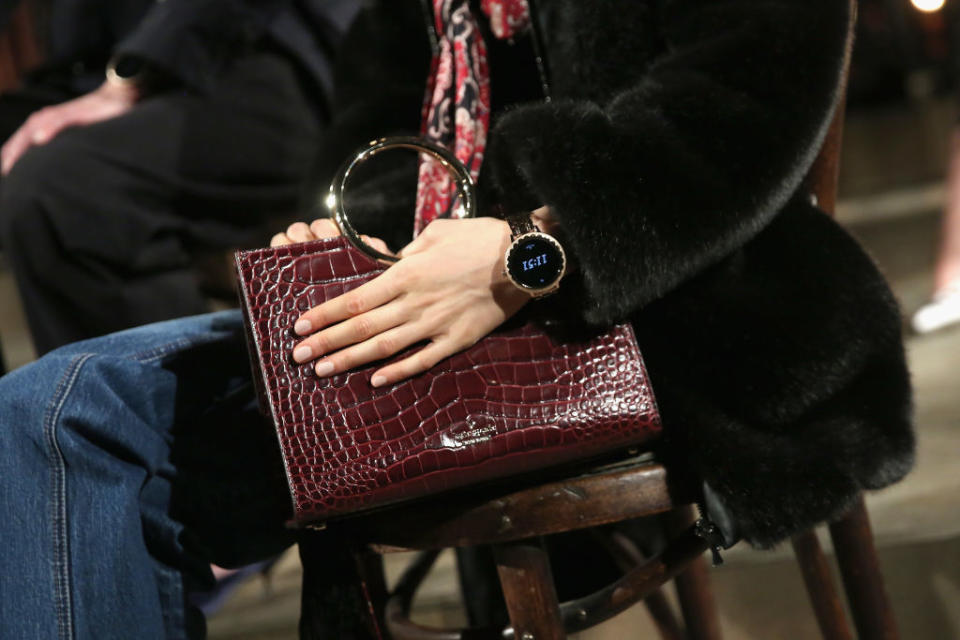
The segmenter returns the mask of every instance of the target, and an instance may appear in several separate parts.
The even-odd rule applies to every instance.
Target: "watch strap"
[[[506,219],[511,231],[511,239],[514,240],[526,234],[539,231],[531,221],[529,211],[516,214],[508,215]]]

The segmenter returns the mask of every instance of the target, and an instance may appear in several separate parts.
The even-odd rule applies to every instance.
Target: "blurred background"
[[[914,313],[932,299],[941,246],[944,211],[949,209],[949,171],[960,101],[960,0],[860,0],[841,166],[838,220],[867,247],[890,281],[902,306],[908,349],[916,391],[916,413],[919,442],[917,467],[904,483],[867,498],[880,555],[902,636],[907,639],[960,639],[960,381],[960,322],[920,335],[910,327]],[[800,640],[819,637],[789,548],[762,553],[739,547],[728,553],[726,564],[712,572],[726,637]],[[252,578],[233,593],[210,622],[210,638],[295,638],[299,606],[299,567],[295,552],[286,554],[266,575]],[[0,40],[0,90],[12,89],[45,59],[48,7],[44,0],[24,0],[10,16]],[[8,370],[35,358],[15,288],[0,251],[0,339]],[[436,568],[415,608],[421,620],[453,623],[462,617],[450,557]],[[639,606],[582,637],[586,639],[656,637],[645,610]],[[406,558],[390,557],[390,572],[395,574]]]

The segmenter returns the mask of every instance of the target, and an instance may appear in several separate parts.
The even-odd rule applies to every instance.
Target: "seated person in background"
[[[163,2],[55,0],[51,8],[51,59],[48,69],[4,102],[30,105],[86,88],[109,52],[112,61],[105,82],[101,65],[99,86],[76,99],[35,111],[3,145],[0,197],[0,246],[13,270],[37,351],[41,354],[63,344],[154,321],[199,313],[208,309],[193,266],[196,253],[256,244],[295,211],[323,128],[329,116],[333,52],[359,4],[358,0],[167,0]]]
[[[450,131],[455,122],[472,149],[486,149],[479,181],[481,204],[503,203],[557,232],[576,265],[543,310],[562,322],[603,326],[629,320],[635,329],[664,419],[661,453],[703,480],[705,510],[727,537],[767,547],[839,512],[862,491],[894,483],[910,469],[913,451],[909,386],[895,301],[870,259],[834,221],[813,206],[803,182],[835,110],[843,66],[849,5],[835,0],[672,0],[668,2],[538,0],[532,23],[539,26],[552,101],[543,103],[537,64],[522,38],[499,38],[496,16],[525,14],[527,2],[435,0],[430,21],[417,0],[378,0],[363,12],[346,39],[338,64],[337,114],[317,166],[321,186],[348,153],[375,136],[419,130],[430,56],[428,25],[435,19],[441,39],[471,48],[477,76],[489,68],[490,94],[466,72],[456,103],[444,96],[451,67],[439,64],[428,130]],[[209,579],[208,561],[229,565],[274,553],[293,539],[282,524],[291,509],[274,434],[256,410],[240,312],[230,311],[156,324],[64,347],[0,380],[0,530],[11,560],[0,578],[0,636],[184,638],[194,619],[183,603],[184,584]],[[374,373],[370,384],[389,386],[472,344],[531,301],[502,274],[509,226],[501,219],[436,220],[409,245],[413,213],[399,202],[373,194],[356,226],[402,250],[403,260],[361,288],[306,312],[292,328],[303,338],[289,356],[328,376],[426,341],[425,348]],[[326,533],[331,547],[313,578],[326,588],[312,621],[338,640],[366,636],[351,614],[360,610],[351,559],[338,550],[333,525]],[[276,244],[335,233],[328,220],[290,226]],[[488,132],[469,109],[488,106],[491,118]]]
[[[31,20],[37,47],[43,47],[39,66],[28,68],[15,88],[0,93],[0,143],[5,142],[24,122],[30,115],[44,107],[64,102],[88,93],[99,87],[104,82],[104,71],[115,47],[125,36],[131,33],[153,4],[155,0],[105,0],[96,4],[89,0],[52,0],[48,3],[39,3],[34,0],[0,0],[0,33],[13,38],[11,30],[26,28],[25,22],[17,22],[18,12],[24,5]]]

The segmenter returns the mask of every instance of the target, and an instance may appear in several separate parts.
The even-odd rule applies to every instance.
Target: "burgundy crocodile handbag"
[[[311,364],[296,364],[290,356],[297,339],[291,325],[304,311],[376,277],[386,266],[342,237],[235,254],[243,308],[250,328],[251,354],[262,403],[275,423],[294,506],[294,522],[302,524],[314,522],[624,449],[649,441],[660,432],[660,418],[631,325],[623,324],[582,342],[560,342],[532,324],[501,327],[467,350],[445,359],[425,373],[390,386],[375,388],[368,382],[382,361],[324,379],[314,375]],[[409,354],[409,349],[390,359],[399,360]]]

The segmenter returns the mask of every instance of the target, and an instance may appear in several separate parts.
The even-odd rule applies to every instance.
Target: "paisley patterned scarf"
[[[422,133],[426,138],[451,150],[476,180],[483,159],[490,119],[490,84],[487,49],[475,18],[470,10],[469,0],[432,0],[435,27],[438,38],[438,49],[434,58],[424,106]],[[415,235],[433,220],[450,214],[455,198],[452,182],[445,169],[430,157],[423,155],[420,160],[415,225]],[[491,30],[497,38],[508,39],[528,28],[531,19],[527,0],[482,0],[481,9],[490,21]]]

